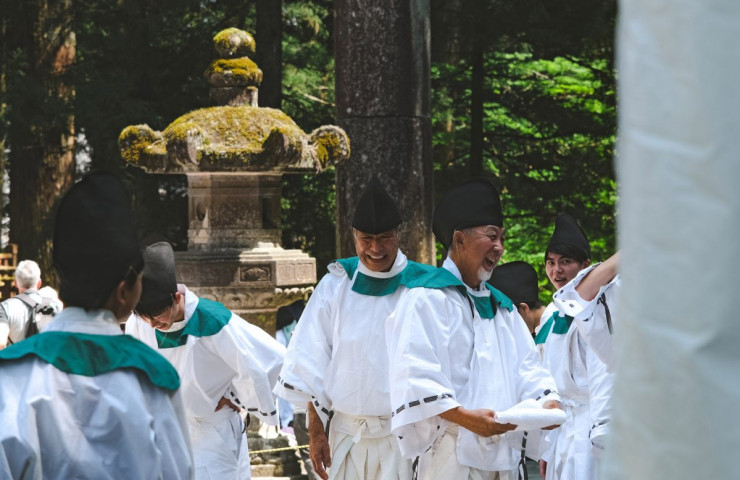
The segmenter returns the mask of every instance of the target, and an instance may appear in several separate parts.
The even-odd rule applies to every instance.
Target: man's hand
[[[221,397],[214,411],[218,411],[225,407],[231,408],[234,411],[238,413],[240,412],[240,408],[238,407],[228,399],[225,397]]]
[[[539,470],[541,478],[544,479],[546,478],[547,462],[543,460],[539,460]]]
[[[555,400],[547,400],[543,405],[543,409],[563,409],[562,405],[559,401]],[[560,426],[558,425],[552,425],[547,427],[543,427],[542,430],[552,430]]]
[[[324,426],[313,405],[309,402],[307,411],[308,415],[309,453],[315,472],[324,480],[328,480],[328,474],[325,469],[331,467],[331,458],[330,449],[327,437],[324,430]]]
[[[440,416],[444,419],[457,424],[478,435],[485,437],[502,434],[515,429],[517,425],[509,424],[500,424],[494,420],[494,411],[487,409],[468,410],[461,407],[457,407],[444,412]]]

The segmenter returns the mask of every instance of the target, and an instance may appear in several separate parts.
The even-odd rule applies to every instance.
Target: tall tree
[[[280,109],[282,101],[282,0],[257,0],[256,34],[255,38],[257,47],[257,63],[263,72],[263,83],[259,91],[259,105]]]
[[[72,0],[38,0],[31,2],[2,1],[2,10],[6,20],[3,43],[7,49],[6,94],[8,109],[8,137],[10,172],[10,241],[18,244],[20,257],[35,259],[39,264],[45,279],[54,284],[51,251],[54,207],[59,198],[74,180],[74,149],[75,143],[73,110],[74,88],[70,81],[69,68],[75,57],[75,36],[72,30]]]
[[[402,247],[412,260],[431,262],[434,257],[434,245],[431,235],[431,219],[433,196],[429,95],[429,0],[386,0],[374,3],[355,0],[336,0],[335,5],[335,40],[337,115],[340,125],[348,132],[352,145],[352,156],[346,164],[337,168],[337,187],[339,252],[343,255],[354,254],[350,225],[356,200],[373,175],[377,175],[397,202],[404,217],[401,239]]]

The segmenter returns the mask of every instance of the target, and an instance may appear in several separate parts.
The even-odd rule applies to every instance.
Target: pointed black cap
[[[142,256],[136,236],[133,213],[125,187],[118,177],[109,172],[99,171],[88,174],[76,184],[72,186],[62,199],[56,215],[53,239],[53,261],[60,278],[60,297],[66,305],[97,309],[106,301],[113,290],[132,269],[136,271],[142,267]]]
[[[299,320],[304,310],[305,306],[304,300],[300,299],[291,304],[284,306],[278,308],[276,316],[276,329],[279,330],[290,324],[295,320]]]
[[[402,218],[393,200],[385,190],[381,184],[377,177],[372,177],[368,186],[358,201],[351,226],[356,229],[362,232],[375,235],[394,229],[402,223]]]
[[[152,305],[171,299],[173,295],[177,290],[174,253],[171,245],[166,241],[158,241],[146,247],[143,253],[145,264],[142,279],[142,292],[139,305],[143,306]]]
[[[566,212],[557,217],[553,233],[547,247],[547,252],[552,251],[559,254],[568,256],[582,262],[591,259],[591,251],[589,242],[585,234],[574,218]]]
[[[478,178],[468,181],[452,189],[438,203],[434,211],[433,226],[433,232],[445,249],[449,249],[454,231],[477,226],[490,225],[503,227],[503,219],[500,200],[498,192],[494,186],[486,180]]]
[[[514,261],[499,265],[494,269],[491,277],[488,283],[505,294],[516,304],[522,303],[533,304],[539,300],[538,289],[538,279],[536,271],[533,266],[526,262],[522,261]]]

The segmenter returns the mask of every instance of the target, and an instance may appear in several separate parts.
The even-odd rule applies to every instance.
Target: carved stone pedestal
[[[188,173],[189,195],[189,209],[188,252],[176,252],[177,278],[200,296],[220,302],[239,315],[269,332],[274,332],[276,308],[303,297],[316,282],[316,260],[299,250],[285,250],[279,246],[280,218],[281,174],[211,172],[211,173]]]

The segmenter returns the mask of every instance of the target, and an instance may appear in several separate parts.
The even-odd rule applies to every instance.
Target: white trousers
[[[329,475],[330,480],[412,480],[412,465],[410,460],[402,458],[396,437],[390,431],[390,417],[351,416],[336,411],[330,424],[329,440],[332,457]]]
[[[190,430],[193,451],[195,470],[195,480],[249,480],[251,476],[246,435],[243,431],[243,423],[240,415],[228,408],[224,408],[207,419],[188,419]]]
[[[515,480],[517,476],[516,472],[496,472],[480,470],[460,464],[457,455],[457,447],[458,429],[453,426],[448,428],[435,442],[424,458],[420,459],[420,466],[419,479],[426,480]]]

